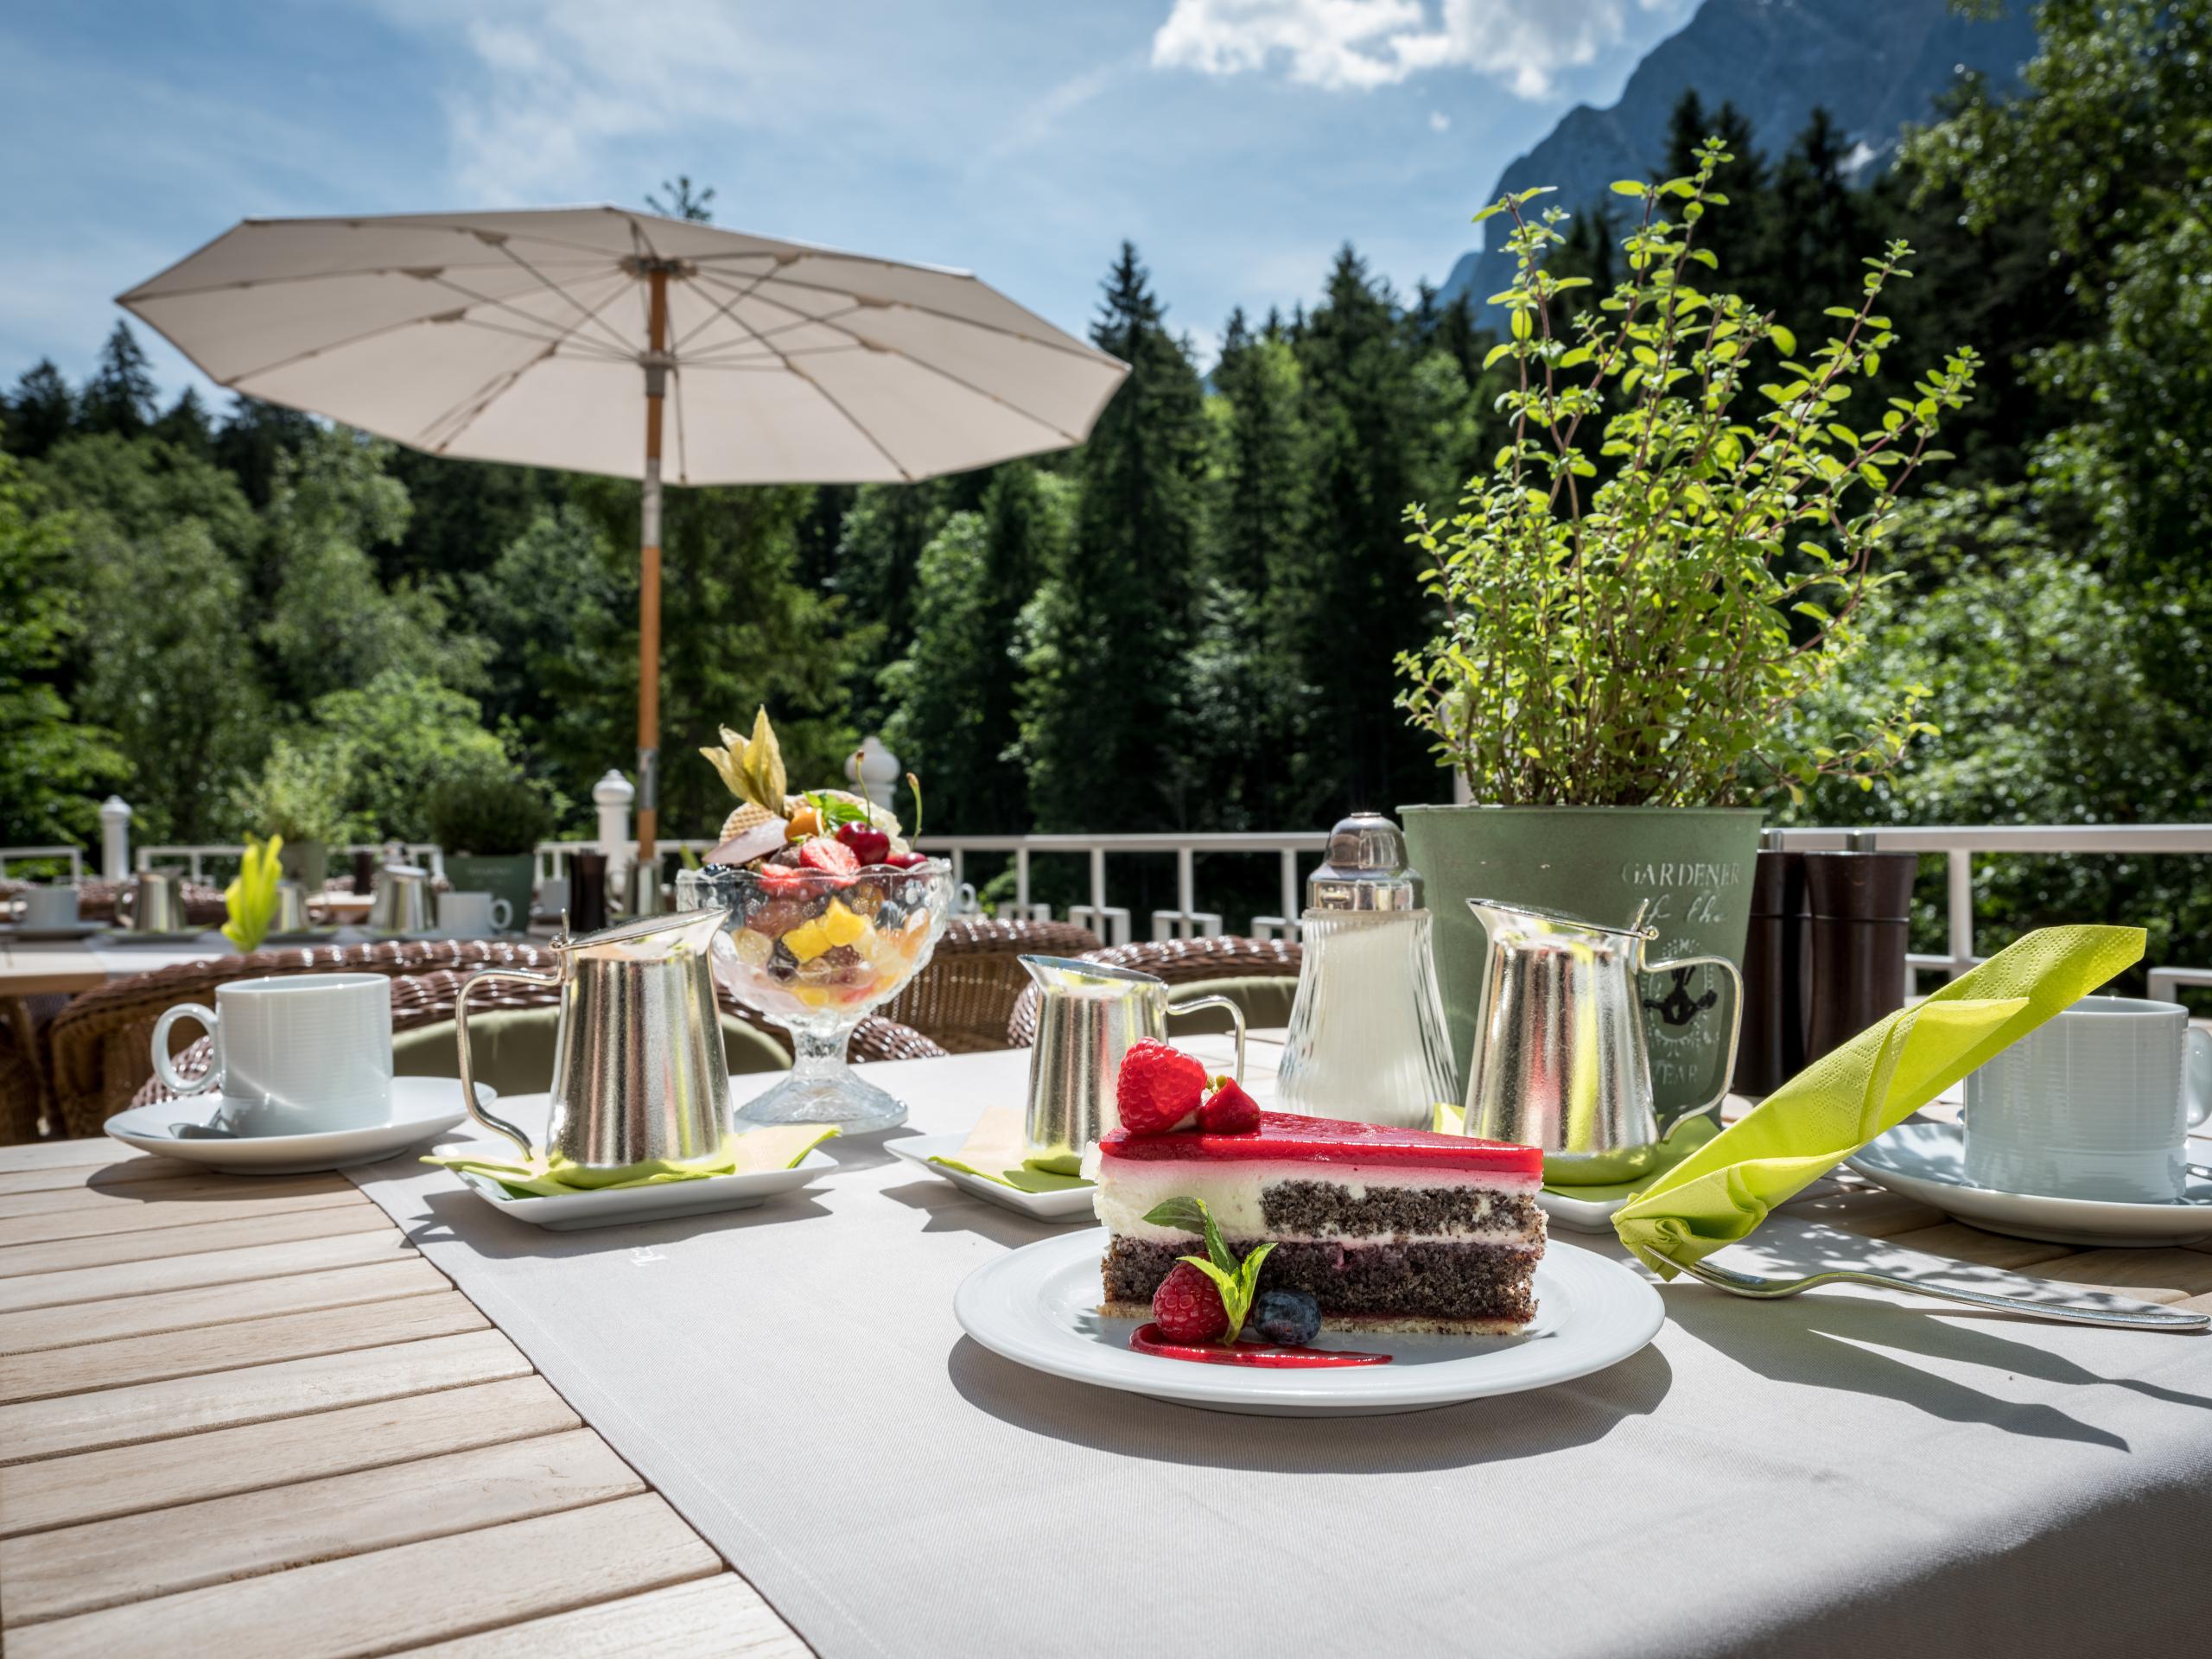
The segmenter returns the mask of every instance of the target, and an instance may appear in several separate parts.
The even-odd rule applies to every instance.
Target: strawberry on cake
[[[1313,1299],[1325,1330],[1377,1332],[1497,1333],[1522,1330],[1535,1315],[1531,1279],[1545,1243],[1540,1149],[1473,1138],[1258,1110],[1227,1078],[1208,1083],[1198,1061],[1148,1041],[1129,1051],[1137,1075],[1122,1082],[1124,1124],[1106,1135],[1096,1154],[1096,1212],[1111,1236],[1103,1265],[1105,1313],[1141,1318],[1180,1264],[1208,1254],[1200,1217],[1210,1219],[1234,1260],[1270,1245],[1248,1291],[1256,1303],[1280,1291]]]

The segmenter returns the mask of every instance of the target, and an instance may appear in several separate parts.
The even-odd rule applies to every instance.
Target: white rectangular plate
[[[817,1147],[791,1168],[739,1173],[638,1187],[582,1191],[567,1195],[515,1198],[488,1178],[468,1172],[455,1172],[467,1186],[502,1214],[552,1230],[569,1230],[749,1208],[800,1187],[835,1166],[835,1161]]]
[[[976,1196],[1034,1219],[1053,1223],[1095,1220],[1093,1199],[1096,1190],[1093,1185],[1043,1192],[1026,1192],[998,1182],[930,1161],[932,1158],[956,1155],[968,1137],[964,1135],[900,1137],[885,1142],[888,1150],[928,1173]]]

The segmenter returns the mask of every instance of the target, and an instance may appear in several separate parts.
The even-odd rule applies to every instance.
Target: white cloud
[[[1559,71],[1591,62],[1602,49],[1624,39],[1631,11],[1685,11],[1690,0],[1174,0],[1173,8],[1154,37],[1152,60],[1154,67],[1189,69],[1215,76],[1280,69],[1291,81],[1330,89],[1366,90],[1397,84],[1425,71],[1459,67],[1502,82],[1523,99],[1548,96]]]
[[[1443,111],[1433,110],[1428,116],[1428,124],[1432,130],[1440,134],[1448,130],[1451,125],[1451,118]]]

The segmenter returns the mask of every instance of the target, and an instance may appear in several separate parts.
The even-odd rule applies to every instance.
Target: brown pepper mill
[[[1803,1064],[1811,1064],[1904,1005],[1911,895],[1918,861],[1915,854],[1855,849],[1872,836],[1853,835],[1853,850],[1802,855],[1808,908],[1806,975],[1808,982]]]
[[[1743,964],[1745,995],[1740,1038],[1732,1087],[1738,1093],[1758,1097],[1771,1092],[1802,1068],[1805,1059],[1805,855],[1769,845],[1758,851],[1750,895],[1746,947]],[[1777,838],[1770,830],[1762,838],[1770,842]]]
[[[568,908],[569,929],[575,934],[595,932],[607,926],[607,856],[605,853],[573,853],[569,861],[569,896]]]

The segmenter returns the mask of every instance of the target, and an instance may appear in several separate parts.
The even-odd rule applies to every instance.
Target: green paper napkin
[[[1027,1160],[1021,1114],[1012,1107],[986,1109],[956,1155],[931,1157],[928,1161],[1028,1192],[1055,1192],[1094,1185],[1074,1173],[1052,1169],[1046,1160]]]
[[[423,1156],[420,1161],[491,1179],[516,1198],[568,1196],[582,1191],[632,1188],[719,1176],[786,1169],[796,1166],[817,1146],[840,1133],[834,1126],[798,1124],[757,1128],[741,1135],[726,1135],[717,1158],[709,1163],[675,1165],[665,1160],[648,1160],[607,1171],[588,1171],[567,1161],[540,1154],[525,1162],[503,1161],[466,1154]]]
[[[1676,1262],[1695,1261],[1750,1234],[1775,1207],[2066,1007],[2140,959],[2145,939],[2141,929],[2081,925],[2038,930],[1937,991],[1919,1005],[1884,1019],[1792,1078],[1750,1113],[1648,1186],[1614,1217],[1623,1243],[1664,1278],[1674,1277]]]
[[[1649,1185],[1659,1174],[1683,1160],[1721,1132],[1714,1114],[1709,1112],[1678,1121],[1662,1142],[1655,1170],[1631,1181],[1592,1185],[1577,1185],[1546,1183],[1545,1190],[1561,1197],[1602,1204],[1624,1198]],[[1463,1134],[1464,1108],[1440,1102],[1433,1108],[1432,1128],[1437,1133]]]

